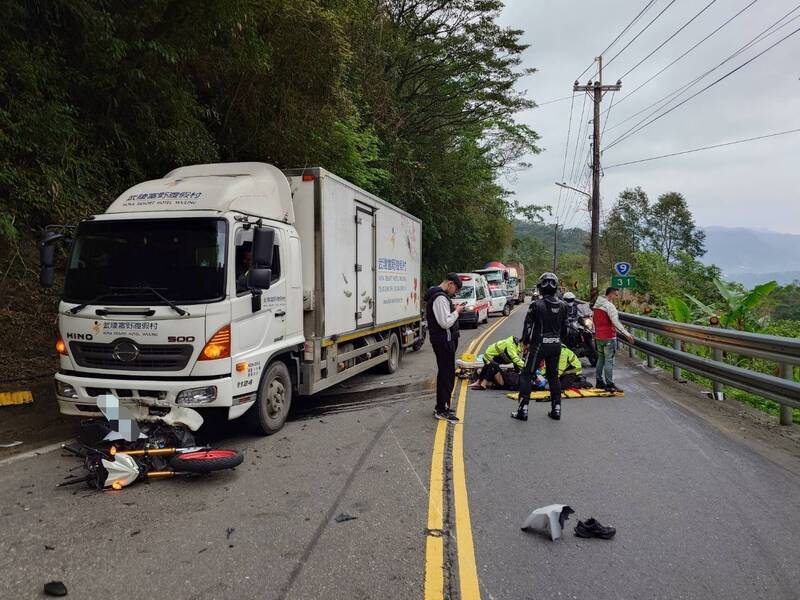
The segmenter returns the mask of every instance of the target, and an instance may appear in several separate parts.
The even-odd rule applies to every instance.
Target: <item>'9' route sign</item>
[[[626,277],[630,273],[631,269],[631,264],[627,262],[616,262],[614,265],[614,269],[618,276],[622,277]]]

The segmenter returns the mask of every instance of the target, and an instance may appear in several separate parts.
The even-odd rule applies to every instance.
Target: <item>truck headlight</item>
[[[206,387],[201,387],[184,390],[179,393],[176,398],[176,404],[185,405],[191,405],[206,404],[215,401],[217,396],[217,386],[208,386]]]
[[[76,389],[72,385],[55,379],[55,391],[57,396],[62,397],[73,399],[78,399],[78,394]]]

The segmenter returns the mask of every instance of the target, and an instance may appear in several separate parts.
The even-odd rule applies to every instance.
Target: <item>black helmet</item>
[[[558,288],[559,281],[556,275],[550,272],[544,272],[539,278],[537,282],[537,287],[542,295],[550,295],[555,294]]]

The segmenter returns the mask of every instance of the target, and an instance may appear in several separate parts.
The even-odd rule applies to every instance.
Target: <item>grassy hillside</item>
[[[589,232],[578,228],[571,228],[564,230],[559,230],[558,243],[558,249],[559,255],[574,254],[588,254]],[[515,220],[514,225],[514,235],[519,236],[528,235],[532,236],[543,244],[551,256],[554,236],[554,225],[550,224],[528,222]]]

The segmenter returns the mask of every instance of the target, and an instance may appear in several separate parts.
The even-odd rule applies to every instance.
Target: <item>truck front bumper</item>
[[[61,414],[88,417],[103,415],[97,406],[97,397],[106,394],[112,394],[118,398],[122,404],[138,407],[170,408],[178,406],[200,410],[207,408],[228,408],[228,419],[234,419],[243,414],[254,402],[257,396],[253,393],[234,397],[231,377],[213,378],[198,380],[151,380],[145,379],[125,380],[109,378],[86,377],[58,372],[55,376],[56,397]],[[216,388],[213,399],[197,402],[178,402],[179,393],[191,390],[201,390],[205,388]]]

